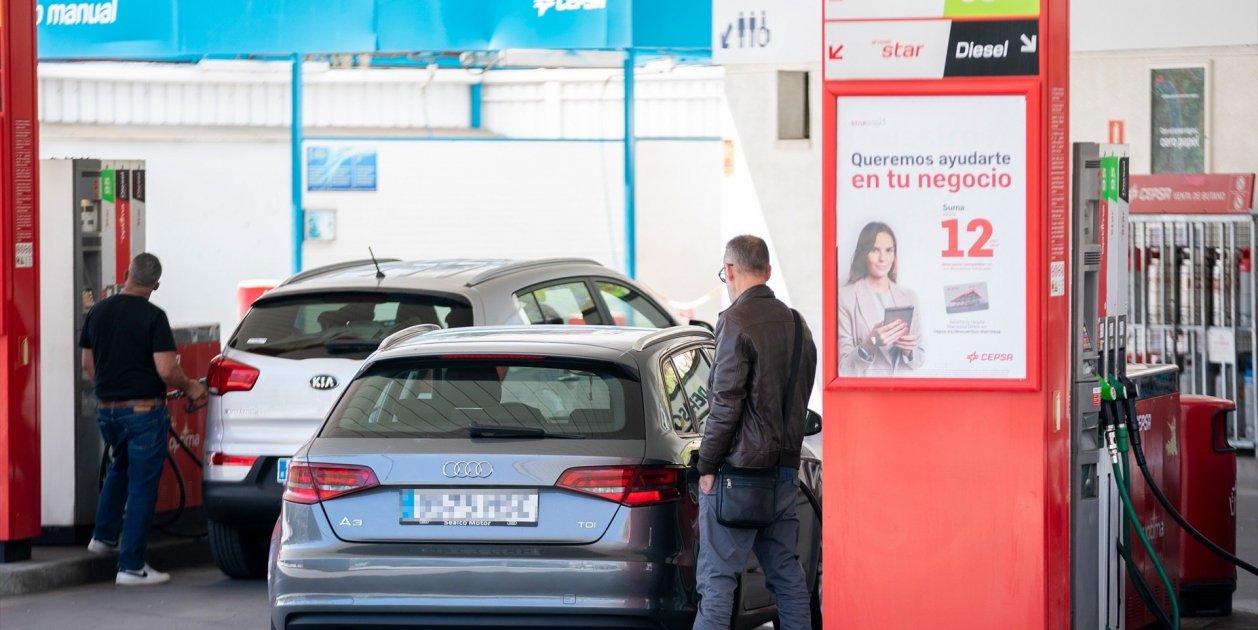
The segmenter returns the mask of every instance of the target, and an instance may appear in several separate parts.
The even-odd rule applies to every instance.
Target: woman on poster
[[[882,222],[870,222],[861,230],[854,252],[847,284],[838,288],[839,374],[843,376],[900,376],[923,365],[925,352],[921,345],[921,317],[915,293],[897,284],[896,238],[891,228]]]

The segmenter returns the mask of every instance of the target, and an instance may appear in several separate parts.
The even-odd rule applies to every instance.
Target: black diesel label
[[[944,77],[1002,76],[1033,76],[1039,74],[1039,53],[1038,22],[1034,20],[994,21],[952,21],[944,69]]]

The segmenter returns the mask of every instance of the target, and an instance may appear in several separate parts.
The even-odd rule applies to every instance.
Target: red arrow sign
[[[842,54],[844,46],[845,45],[841,44],[837,46],[828,46],[828,55],[829,59],[834,60],[840,60],[844,58]]]

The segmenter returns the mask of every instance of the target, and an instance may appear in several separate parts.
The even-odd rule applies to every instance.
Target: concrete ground
[[[1237,556],[1249,563],[1258,565],[1258,460],[1252,451],[1238,458],[1237,491]],[[1233,609],[1258,615],[1258,578],[1243,571],[1238,571],[1238,586],[1233,598]],[[1249,627],[1258,629],[1258,621]]]
[[[131,630],[150,627],[173,627],[182,630],[220,630],[224,628],[267,628],[269,611],[265,582],[226,579],[209,561],[205,542],[158,538],[151,550],[150,560],[157,568],[170,571],[174,577],[169,584],[147,588],[123,588],[113,585],[113,559],[94,557],[79,547],[36,547],[33,562],[0,566],[0,629],[15,630],[90,628],[94,630]],[[1250,562],[1258,561],[1258,462],[1251,453],[1238,459],[1238,555]],[[1239,571],[1238,587],[1233,599],[1234,613],[1231,617],[1183,619],[1183,629],[1232,630],[1258,630],[1258,578]]]

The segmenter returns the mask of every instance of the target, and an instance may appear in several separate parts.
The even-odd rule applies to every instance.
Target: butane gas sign
[[[118,18],[119,0],[114,0],[106,2],[52,3],[39,2],[36,6],[36,26],[108,25],[116,23]]]

